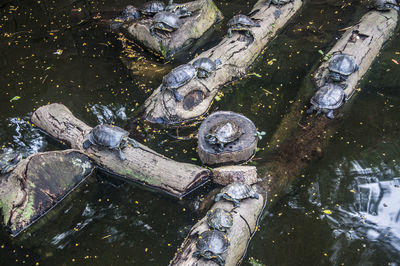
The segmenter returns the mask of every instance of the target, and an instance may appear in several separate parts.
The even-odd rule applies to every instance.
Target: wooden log
[[[258,139],[257,134],[257,130],[253,122],[246,117],[240,114],[228,111],[219,111],[212,114],[203,121],[199,129],[198,136],[198,154],[202,162],[209,165],[242,163],[249,160],[256,152]],[[210,132],[214,128],[222,123],[226,123],[227,122],[235,123],[241,129],[243,134],[236,140],[225,145],[223,151],[218,150],[218,145],[212,145],[206,141],[206,137]]]
[[[241,205],[237,208],[230,202],[222,200],[214,204],[211,209],[221,208],[232,213],[233,217],[233,225],[227,234],[230,244],[226,252],[221,255],[225,260],[225,266],[237,265],[240,262],[250,240],[257,228],[258,220],[264,206],[265,197],[260,195],[259,199],[246,199],[241,201]],[[207,224],[207,217],[205,216],[194,225],[173,259],[169,265],[219,265],[213,261],[195,257],[192,254],[197,251],[196,245],[199,235],[204,231],[209,230],[209,226]]]
[[[212,0],[201,0],[184,3],[188,10],[193,13],[191,16],[180,19],[183,21],[183,25],[176,30],[170,33],[168,37],[163,37],[153,36],[150,32],[150,28],[153,22],[153,20],[149,18],[138,21],[122,26],[122,31],[126,33],[127,37],[139,43],[143,46],[163,56],[163,57],[168,58],[180,51],[192,45],[194,41],[198,39],[213,25],[223,19],[223,15]]]
[[[212,169],[213,175],[213,181],[218,184],[226,186],[234,182],[240,182],[251,185],[258,182],[257,174],[257,170],[255,166],[225,166],[216,168]]]
[[[348,100],[353,95],[357,84],[361,77],[363,77],[383,45],[389,38],[392,35],[397,23],[398,12],[394,10],[387,12],[371,11],[364,15],[361,19],[359,23],[347,30],[341,38],[327,54],[331,55],[339,52],[344,54],[353,55],[359,67],[359,69],[349,76],[345,82],[346,86],[345,91]],[[322,63],[314,74],[314,82],[316,87],[319,88],[323,86],[327,80],[329,61],[327,61]]]
[[[212,76],[206,79],[200,79],[194,78],[187,84],[179,88],[179,92],[184,98],[182,102],[177,102],[171,92],[167,90],[161,91],[159,86],[144,104],[144,117],[148,122],[159,123],[174,124],[198,118],[208,110],[213,100],[219,89],[225,84],[236,78],[243,76],[246,72],[249,66],[256,58],[265,46],[287,22],[299,10],[302,5],[302,0],[296,0],[279,8],[273,5],[268,8],[264,0],[260,0],[253,9],[251,18],[257,20],[261,26],[250,28],[254,36],[254,40],[251,44],[247,45],[247,41],[240,41],[242,35],[235,33],[232,38],[225,37],[218,45],[200,54],[199,57],[207,57],[214,60],[218,58],[222,61],[222,65],[220,65]],[[192,101],[194,97],[197,101]]]
[[[79,151],[75,150],[65,150],[63,151],[58,151],[39,153],[32,155],[18,163],[15,169],[6,175],[0,178],[0,207],[2,211],[3,223],[13,236],[17,236],[22,231],[40,218],[50,210],[73,190],[77,186],[92,172],[93,166],[88,157]]]
[[[111,173],[119,176],[128,180],[137,182],[163,191],[176,197],[181,197],[206,181],[210,175],[210,171],[202,167],[186,163],[180,163],[159,154],[143,145],[139,144],[139,148],[127,147],[123,150],[126,160],[121,162],[116,152],[94,146],[86,150],[83,149],[82,144],[90,132],[91,128],[73,115],[68,108],[61,104],[50,104],[39,108],[32,114],[32,122],[51,136],[75,149],[78,149],[89,157],[101,168]]]

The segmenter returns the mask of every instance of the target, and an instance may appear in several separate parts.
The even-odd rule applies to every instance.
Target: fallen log
[[[245,41],[240,41],[242,34],[234,33],[232,38],[225,37],[218,45],[200,54],[199,57],[207,57],[213,60],[218,58],[223,62],[211,77],[201,80],[196,78],[192,79],[189,83],[179,88],[179,93],[185,98],[180,102],[176,101],[173,95],[168,90],[160,91],[161,87],[157,88],[144,104],[144,117],[148,122],[159,123],[174,124],[198,118],[208,110],[215,96],[220,88],[225,84],[236,78],[243,77],[249,66],[256,58],[265,46],[287,22],[292,17],[295,15],[302,5],[302,0],[295,0],[278,8],[274,5],[267,7],[264,0],[260,0],[253,9],[251,18],[258,21],[261,27],[253,27],[251,30],[254,36],[254,40],[249,44]]]
[[[150,18],[137,21],[122,26],[121,30],[125,33],[128,39],[131,39],[139,43],[143,46],[161,55],[165,58],[169,58],[178,52],[191,46],[195,40],[199,39],[211,26],[223,19],[223,15],[212,0],[202,0],[198,1],[193,1],[184,4],[188,11],[192,12],[192,15],[181,19],[183,21],[183,25],[176,30],[170,33],[168,37],[154,36],[150,33],[150,28],[153,22]]]
[[[111,173],[131,181],[135,181],[153,188],[161,190],[176,197],[182,197],[206,181],[210,175],[210,171],[202,167],[186,163],[180,163],[170,159],[154,151],[143,145],[139,144],[139,148],[127,147],[123,150],[126,160],[122,162],[114,151],[93,146],[85,151],[81,145],[87,137],[92,128],[87,125],[75,117],[68,108],[61,104],[50,104],[39,108],[32,115],[32,122],[38,127],[46,132],[51,136],[75,149],[79,150],[93,160],[97,166]]]
[[[236,265],[241,261],[242,257],[246,250],[248,242],[256,231],[259,217],[263,209],[265,199],[261,194],[259,199],[246,199],[242,201],[240,207],[235,208],[231,202],[225,201],[221,201],[217,202],[212,206],[211,210],[218,208],[231,212],[233,219],[233,224],[227,234],[230,244],[226,252],[225,251],[222,255],[227,266]],[[170,263],[170,265],[219,265],[213,261],[193,256],[193,253],[197,251],[196,245],[199,235],[204,231],[209,230],[209,226],[207,224],[207,217],[204,217],[194,225],[173,259]]]
[[[16,167],[12,172],[0,177],[0,206],[2,213],[2,221],[7,230],[15,237],[22,231],[40,218],[53,208],[56,204],[62,200],[92,172],[93,166],[88,157],[79,151],[75,150],[65,150],[63,151],[58,151],[39,153],[32,155],[18,163]]]
[[[258,155],[268,159],[266,163],[259,168],[259,172],[265,172],[261,182],[257,183],[258,190],[266,192],[265,205],[266,209],[270,208],[276,200],[286,192],[311,162],[322,156],[324,150],[338,126],[339,119],[331,120],[324,116],[315,117],[311,116],[304,116],[304,98],[309,99],[312,82],[307,80],[299,92],[299,100],[293,104],[289,113],[284,117],[273,136],[265,152]],[[352,74],[346,89],[349,93],[355,90],[357,83],[362,77],[378,54],[383,45],[393,33],[398,17],[395,11],[384,13],[371,11],[362,17],[360,21],[355,27],[363,30],[363,34],[371,36],[368,41],[369,49],[364,49],[364,40],[359,44],[363,52],[353,53],[359,63],[360,70]],[[203,219],[194,226],[171,262],[171,265],[215,265],[214,262],[204,261],[198,264],[191,258],[192,254],[196,250],[194,236],[194,232],[201,232],[196,228],[203,224],[202,230],[206,230]],[[239,257],[246,251],[238,249],[231,253],[225,253],[226,265],[236,265],[236,261],[230,257]],[[348,41],[350,34],[353,30],[353,26],[342,37],[337,44],[342,44]],[[257,209],[252,209],[253,215],[258,215]],[[337,47],[343,47],[335,45],[331,51],[336,51]],[[372,33],[377,34],[376,29],[381,32],[373,37]],[[248,237],[241,240],[247,243]],[[321,67],[327,64],[323,63]],[[210,198],[205,200],[209,202]]]

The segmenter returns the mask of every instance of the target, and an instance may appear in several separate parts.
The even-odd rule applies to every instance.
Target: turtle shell
[[[98,125],[92,129],[89,136],[89,140],[91,143],[109,148],[118,148],[122,140],[128,137],[129,133],[130,132],[126,131],[119,127],[106,124],[102,124],[104,125]]]
[[[317,107],[323,109],[335,109],[341,106],[343,103],[345,96],[345,94],[343,90],[340,86],[330,83],[328,83],[319,89],[316,93],[311,99],[311,104],[312,104]]]
[[[204,57],[205,58],[200,58],[195,61],[194,60],[193,67],[197,69],[203,70],[209,73],[213,73],[216,69],[216,63],[212,60],[208,58]]]
[[[232,198],[239,200],[251,197],[255,197],[256,194],[258,196],[257,192],[252,189],[250,185],[240,182],[235,182],[225,187],[221,190],[221,193],[225,193],[226,194]]]
[[[220,231],[225,231],[233,225],[233,218],[231,213],[230,212],[220,208],[215,208],[217,209],[210,210],[207,214],[207,222],[210,227],[216,229]]]
[[[245,26],[251,26],[260,27],[260,25],[259,24],[255,22],[250,18],[245,15],[241,14],[237,15],[236,15],[228,21],[227,25],[230,26],[238,25],[239,24]]]
[[[373,3],[373,8],[375,8],[379,11],[388,11],[393,8],[397,10],[399,9],[398,5],[396,1],[397,0],[374,0]]]
[[[163,86],[167,88],[174,89],[178,88],[186,84],[195,76],[196,72],[196,70],[192,65],[188,64],[184,64],[175,68],[168,74],[163,77]]]
[[[163,11],[156,14],[153,19],[154,23],[162,23],[174,29],[178,29],[180,25],[180,21],[179,17],[175,14],[171,12],[170,12]]]
[[[347,76],[351,74],[356,70],[359,68],[355,62],[354,57],[344,54],[335,54],[331,59],[328,67],[330,71],[338,73],[342,75]]]
[[[283,5],[289,3],[289,2],[293,2],[293,0],[272,0],[271,2],[275,5]]]
[[[216,137],[219,142],[224,144],[232,142],[238,139],[243,133],[243,131],[241,127],[235,123],[229,121],[229,122],[224,121],[224,122],[217,124],[213,127],[210,129],[209,133],[210,135]]]
[[[201,252],[210,252],[214,254],[221,254],[225,252],[229,246],[229,241],[225,234],[217,230],[209,230],[211,231],[206,231],[201,234],[196,244],[197,249]]]
[[[153,15],[166,9],[164,8],[166,7],[164,3],[160,1],[153,1],[145,3],[142,9],[142,11],[144,14],[152,16]]]
[[[5,153],[0,155],[0,174],[5,174],[11,171],[15,166],[22,158],[22,156],[21,154],[11,153]]]
[[[127,5],[129,6],[126,6],[122,13],[122,17],[126,20],[138,19],[140,18],[140,14],[138,10],[133,6],[131,5]]]

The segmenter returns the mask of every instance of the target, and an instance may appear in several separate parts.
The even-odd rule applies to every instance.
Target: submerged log
[[[131,181],[135,181],[153,188],[161,190],[176,197],[181,197],[206,181],[210,175],[210,171],[202,167],[186,163],[180,163],[159,154],[143,145],[139,144],[139,148],[127,147],[123,150],[126,160],[122,162],[116,152],[93,146],[85,151],[81,145],[87,137],[92,128],[87,125],[75,117],[68,108],[61,104],[50,104],[39,108],[32,114],[32,122],[51,136],[75,149],[78,149],[92,159],[98,166],[111,173]]]
[[[338,125],[338,119],[331,120],[324,116],[315,117],[311,116],[305,117],[301,110],[304,104],[303,100],[304,96],[309,94],[311,82],[307,82],[299,91],[299,100],[291,106],[291,111],[285,116],[271,140],[268,148],[261,156],[267,157],[267,162],[262,167],[267,174],[262,177],[262,181],[257,184],[258,189],[266,192],[268,196],[265,199],[265,208],[269,209],[280,196],[285,193],[306,168],[312,161],[320,157],[323,153]],[[379,13],[375,11],[371,11],[364,15],[360,21],[355,27],[363,30],[363,34],[374,37],[369,39],[368,43],[369,49],[364,49],[365,43],[361,39],[360,46],[360,52],[353,53],[360,65],[360,70],[351,75],[346,91],[351,92],[355,90],[357,84],[378,54],[383,45],[393,33],[398,18],[396,12],[392,11],[385,13]],[[196,223],[172,261],[171,265],[195,265],[196,261],[189,256],[196,250],[194,237],[191,236],[198,226]],[[236,265],[227,263],[236,260],[230,260],[230,256],[239,257],[245,252],[238,249],[234,252],[225,254],[227,265]],[[338,41],[338,44],[342,44],[348,41],[352,28]],[[216,265],[212,262],[203,262],[197,265]],[[250,210],[255,215],[257,215],[257,210]],[[247,243],[247,237],[241,240]],[[234,236],[229,235],[230,239]],[[332,51],[338,50],[333,48]],[[185,263],[190,260],[190,263]]]
[[[219,201],[212,206],[211,210],[218,208],[231,212],[233,217],[233,224],[227,234],[230,244],[227,250],[222,255],[225,261],[225,265],[230,266],[237,265],[241,260],[246,250],[249,241],[256,231],[259,217],[263,209],[265,199],[261,194],[259,199],[248,199],[242,200],[239,207],[235,208],[232,203],[224,200]],[[207,217],[204,217],[194,225],[183,243],[176,253],[174,258],[169,265],[219,265],[213,261],[193,256],[193,253],[197,251],[196,245],[198,238],[201,233],[210,229],[207,223]]]
[[[191,16],[180,19],[183,21],[183,25],[176,30],[172,32],[167,36],[163,37],[159,36],[154,36],[150,33],[150,29],[153,20],[149,18],[134,22],[123,26],[122,29],[126,34],[128,38],[138,42],[145,47],[156,52],[166,58],[168,58],[180,51],[192,45],[194,41],[198,39],[213,25],[223,19],[223,15],[212,0],[201,0],[199,1],[193,1],[184,4],[189,11],[193,13]]]
[[[88,157],[79,151],[75,150],[65,150],[63,151],[58,151],[39,153],[32,155],[18,163],[15,169],[10,173],[0,177],[0,206],[2,213],[3,223],[13,236],[17,236],[22,231],[36,221],[50,210],[73,190],[77,186],[92,172],[93,166]]]
[[[173,124],[197,118],[207,111],[219,89],[225,84],[236,78],[243,76],[246,72],[249,66],[256,58],[265,46],[288,21],[298,11],[302,4],[302,0],[295,0],[278,8],[274,4],[268,8],[264,0],[260,0],[253,9],[251,18],[258,21],[261,27],[252,27],[251,30],[254,36],[254,40],[248,45],[248,40],[241,41],[243,36],[235,32],[231,38],[225,37],[218,45],[200,54],[199,57],[207,57],[213,60],[218,58],[223,62],[209,78],[203,79],[194,78],[187,84],[179,88],[179,93],[185,98],[180,102],[176,101],[172,93],[167,90],[161,91],[161,86],[157,88],[144,104],[144,118],[150,122]]]

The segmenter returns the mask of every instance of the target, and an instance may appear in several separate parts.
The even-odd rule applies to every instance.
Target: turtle
[[[197,241],[196,245],[197,251],[193,253],[193,256],[198,258],[203,257],[206,259],[215,261],[218,265],[222,266],[225,265],[225,261],[220,254],[224,253],[228,248],[230,244],[229,240],[224,233],[217,230],[209,230],[201,233]]]
[[[150,26],[150,31],[153,36],[155,36],[155,34],[154,30],[156,29],[165,32],[170,32],[174,31],[180,27],[181,25],[181,21],[177,15],[171,12],[170,12],[163,11],[156,14],[153,19],[153,23],[151,27]]]
[[[165,10],[166,6],[163,2],[159,1],[151,1],[146,3],[145,3],[142,9],[141,8],[141,13],[147,16],[149,16],[151,17],[160,12]]]
[[[346,54],[336,54],[330,59],[328,67],[330,72],[328,75],[331,80],[336,82],[345,81],[349,75],[353,73],[354,71],[358,70],[358,66],[355,62],[355,58],[351,56]]]
[[[227,232],[227,231],[233,224],[233,218],[231,213],[230,212],[220,208],[216,208],[207,212],[207,224],[212,228],[220,231]]]
[[[232,142],[236,140],[245,133],[241,126],[234,122],[228,121],[223,121],[219,123],[218,123],[212,127],[210,129],[208,133],[205,137],[206,142],[212,145],[219,145],[218,150],[218,152],[222,152],[224,149],[225,144],[231,143]]]
[[[272,4],[276,5],[279,9],[282,5],[284,5],[290,2],[294,2],[294,0],[267,0],[266,4],[267,4],[268,7]]]
[[[0,155],[0,174],[3,175],[13,170],[22,158],[22,154],[18,153],[5,153]]]
[[[396,1],[397,0],[372,0],[373,4],[372,2],[371,8],[374,8],[379,11],[391,11],[389,10],[394,9],[398,11],[399,11],[400,8],[399,7]]]
[[[166,6],[165,11],[174,13],[175,14],[180,18],[187,17],[192,15],[192,12],[188,11],[187,7],[185,5],[179,4],[173,4],[173,3]]]
[[[221,198],[222,197],[227,200],[232,201],[233,201],[235,207],[239,207],[240,205],[239,199],[240,200],[250,198],[259,199],[259,196],[257,192],[253,190],[251,186],[247,184],[240,182],[235,182],[221,189],[221,192],[216,196],[215,201],[218,202]]]
[[[193,66],[196,68],[197,72],[197,77],[200,78],[208,78],[216,69],[216,67],[222,63],[220,59],[215,59],[214,61],[208,58],[204,57],[202,58],[200,58],[193,62]]]
[[[245,36],[248,37],[253,37],[253,36],[250,30],[250,27],[260,27],[260,24],[254,21],[250,18],[245,15],[241,14],[237,14],[239,15],[236,15],[228,21],[227,25],[229,26],[228,31],[228,37],[232,37],[232,31],[237,31],[244,32]]]
[[[161,88],[162,91],[166,89],[171,91],[174,95],[175,99],[179,102],[183,100],[183,96],[178,93],[176,89],[186,84],[195,76],[197,71],[196,70],[191,64],[184,64],[175,68],[169,73],[163,77]]]
[[[129,132],[119,127],[111,125],[105,124],[95,126],[90,132],[87,140],[83,142],[83,147],[86,151],[91,145],[95,145],[107,148],[112,149],[118,150],[118,153],[121,160],[126,160],[122,153],[121,149],[125,148],[129,143],[134,147],[139,147],[138,143],[134,140],[128,137],[129,136]]]
[[[322,112],[325,113],[328,118],[333,119],[334,117],[333,110],[338,108],[342,105],[346,98],[345,93],[341,86],[332,83],[328,83],[320,88],[316,93],[311,99],[312,106],[307,111],[308,114],[310,114],[317,109],[317,115]]]
[[[118,29],[123,23],[133,20],[136,20],[140,18],[140,13],[134,6],[130,5],[129,5],[125,7],[125,8],[122,12],[121,16],[118,17],[114,19],[112,24],[111,25],[111,29],[116,30],[114,29]]]

